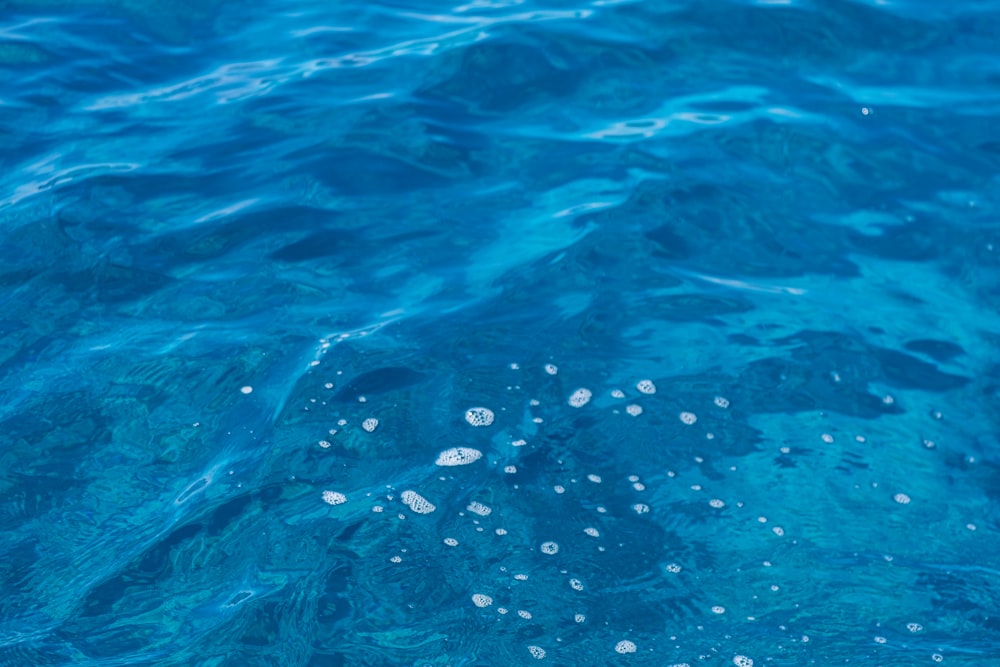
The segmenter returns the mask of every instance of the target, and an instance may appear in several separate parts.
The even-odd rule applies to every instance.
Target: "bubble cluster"
[[[715,396],[714,401],[715,405],[719,407],[724,409],[728,408],[730,404],[729,400],[724,397],[720,396]]]
[[[570,587],[577,591],[581,591],[584,590],[584,586],[581,580],[574,578],[569,580]]]
[[[596,528],[590,527],[586,527],[588,528],[584,528],[584,533],[592,537],[599,537],[600,533]]]
[[[471,512],[480,516],[487,516],[492,513],[492,508],[484,504],[477,501],[472,501],[474,502],[470,502],[466,509]]]
[[[637,647],[635,643],[629,640],[620,640],[615,646],[615,651],[621,654],[625,654],[636,653]]]
[[[737,667],[753,667],[754,663],[752,659],[744,655],[736,655],[733,659],[733,664]]]
[[[322,494],[323,501],[331,505],[339,505],[345,503],[347,500],[346,496],[342,493],[329,490],[325,490]]]
[[[545,372],[550,375],[555,375],[558,373],[558,369],[556,365],[549,363],[544,366]]]
[[[542,648],[538,646],[532,645],[528,646],[528,650],[532,657],[536,659],[544,659],[546,656],[546,651]]]
[[[679,417],[682,422],[687,425],[692,425],[697,421],[697,417],[694,413],[685,411],[680,413]]]
[[[459,542],[458,541],[458,540],[454,538],[448,537],[443,540],[444,544],[448,545],[449,546],[457,546]]]
[[[641,415],[643,411],[642,407],[636,404],[631,404],[625,407],[626,413],[634,417]]]
[[[379,420],[375,418],[368,418],[363,421],[362,426],[363,429],[368,432],[371,433],[375,431],[379,424]]]
[[[651,380],[645,379],[637,382],[636,388],[640,393],[650,395],[656,393],[656,388],[654,383]]]
[[[568,400],[568,404],[572,407],[579,408],[587,404],[591,400],[592,392],[586,388],[577,388],[571,395]]]
[[[415,513],[420,514],[428,514],[436,510],[436,506],[419,494],[411,490],[405,490],[401,495],[401,501]]]
[[[465,420],[471,425],[475,427],[490,426],[494,421],[495,416],[492,410],[484,407],[474,407],[467,410],[465,414]]]
[[[551,555],[555,555],[559,550],[559,546],[556,542],[548,541],[541,544],[540,549],[543,554]]]
[[[903,504],[908,504],[911,502],[911,498],[907,494],[903,493],[898,493],[893,496],[896,503]]]
[[[437,466],[449,467],[467,465],[473,463],[482,457],[482,452],[476,449],[468,447],[456,447],[442,451],[438,456],[435,462]]]

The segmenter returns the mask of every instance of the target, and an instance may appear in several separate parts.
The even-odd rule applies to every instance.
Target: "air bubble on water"
[[[342,427],[346,425],[347,424],[347,420],[342,418],[337,421],[337,425]]]
[[[725,613],[725,608],[721,606],[713,606],[711,609],[712,612],[716,614],[721,614]]]
[[[347,500],[346,496],[342,493],[329,490],[325,490],[322,494],[323,501],[331,505],[339,505],[345,503]]]
[[[637,649],[636,643],[628,640],[620,640],[615,646],[615,651],[621,654],[628,654],[635,653]]]
[[[532,614],[529,612],[525,610],[518,610],[517,612],[518,616],[519,616],[524,619],[529,620],[532,618]]]
[[[397,555],[390,558],[390,562],[395,563],[400,563],[402,562],[402,558]]]
[[[568,399],[568,404],[572,407],[579,408],[587,404],[590,400],[592,396],[592,392],[588,389],[582,387],[575,390]]]
[[[893,404],[895,401],[894,397],[890,395],[885,395],[882,400],[884,404],[889,405]]]
[[[454,538],[448,537],[443,540],[444,544],[448,545],[453,547],[458,545],[458,540]]]
[[[644,514],[649,512],[650,510],[649,506],[643,503],[637,503],[632,505],[632,509],[638,514]]]
[[[372,512],[377,513],[382,513],[385,509],[381,506],[377,505],[372,507]]]
[[[544,366],[545,372],[550,375],[556,375],[558,372],[558,368],[556,365],[549,363]]]
[[[586,621],[586,616],[583,614],[578,613],[574,615],[574,621],[577,623],[582,623]]]
[[[487,516],[492,513],[492,508],[484,504],[477,501],[472,501],[474,502],[470,502],[466,509],[471,512],[480,516]]]
[[[544,659],[546,656],[546,651],[542,648],[538,646],[532,645],[528,646],[528,650],[532,657],[536,659]]]
[[[674,563],[669,563],[665,568],[667,572],[673,573],[677,573],[681,571],[682,567],[678,564]]]
[[[886,639],[885,637],[880,636],[876,636],[875,638],[874,636],[874,641],[879,644],[885,644],[887,640]]]
[[[966,523],[966,528],[971,531],[975,531],[977,527],[974,523],[968,523],[967,525]]]
[[[908,504],[911,502],[911,498],[907,494],[903,493],[898,493],[893,496],[896,503],[903,504]]]
[[[643,411],[642,407],[636,404],[631,404],[626,406],[625,410],[628,415],[635,417],[641,415]]]
[[[559,547],[557,543],[550,541],[548,541],[541,544],[540,549],[543,554],[552,555],[558,553]]]
[[[633,486],[634,490],[639,491],[644,491],[646,487],[645,486],[645,485],[639,482],[637,482],[633,484]]]
[[[906,625],[907,629],[912,633],[916,633],[923,630],[923,626],[918,623],[911,622]]]
[[[715,396],[714,401],[715,405],[719,407],[724,409],[728,408],[730,404],[729,400],[724,397],[720,396]]]
[[[507,474],[516,474],[517,470],[516,466],[512,465],[508,465],[504,467],[504,472]]]
[[[515,362],[509,364],[509,368],[512,370],[519,370],[520,368],[519,364]]]
[[[479,460],[482,456],[482,452],[476,449],[467,447],[456,447],[442,451],[438,456],[435,463],[439,466],[447,467],[467,465]]]
[[[497,607],[497,612],[502,615],[506,615],[509,611],[507,608],[503,607]]]
[[[821,434],[821,438],[825,443],[829,444],[834,442],[834,439],[832,435],[826,433],[822,433],[824,434]]]
[[[529,578],[527,574],[519,573],[514,575],[514,579],[520,581],[525,581]]]
[[[742,655],[736,655],[733,659],[733,664],[737,667],[753,667],[754,663],[752,659],[746,656]]]
[[[679,416],[680,420],[686,425],[690,425],[694,424],[697,420],[696,414],[689,412],[681,412]]]
[[[587,477],[588,480],[594,483],[601,483],[603,479],[599,476],[595,474],[588,474]]]
[[[465,420],[474,427],[489,426],[494,422],[494,413],[490,409],[483,407],[474,407],[467,410],[465,414]]]
[[[783,528],[779,526],[775,526],[772,530],[777,536],[783,536],[784,532]]]
[[[331,445],[330,441],[322,440],[318,442],[319,446],[323,448],[329,448]]]
[[[640,393],[650,395],[656,393],[656,389],[655,385],[652,381],[648,379],[638,381],[636,388]]]
[[[472,600],[475,605],[480,608],[484,608],[489,606],[493,604],[493,598],[487,595],[478,593],[472,595]]]
[[[401,501],[411,509],[414,513],[421,514],[428,514],[436,510],[436,506],[425,498],[414,491],[410,490],[404,490],[401,495]]]
[[[584,528],[584,532],[588,535],[592,537],[599,537],[599,532],[596,528],[590,527]]]
[[[379,420],[375,418],[369,418],[364,420],[362,424],[362,428],[366,431],[370,433],[375,431],[379,424]]]
[[[557,494],[561,494],[565,493],[566,488],[561,485],[556,485],[552,488]]]
[[[240,388],[241,393],[247,395],[253,392],[253,387],[248,385]]]
[[[507,535],[508,531],[506,529],[502,528],[498,528],[496,529],[495,530],[495,534],[499,536]]]
[[[615,389],[610,392],[610,394],[613,398],[620,399],[625,397],[625,395],[623,391],[619,389]]]
[[[943,655],[936,653],[931,655],[931,657],[933,661],[939,663],[943,661],[944,659]]]
[[[529,401],[529,405],[533,407],[536,407],[540,405],[540,402],[536,399],[530,399]]]
[[[519,447],[527,445],[527,441],[523,439],[519,439],[512,442],[512,446]]]
[[[599,513],[603,513],[601,514],[607,513],[607,509],[603,506],[598,506],[594,509]]]
[[[577,591],[581,591],[584,590],[584,586],[581,580],[574,578],[569,580],[570,587]]]
[[[710,506],[714,508],[721,508],[725,506],[725,502],[720,499],[715,498],[709,501]]]

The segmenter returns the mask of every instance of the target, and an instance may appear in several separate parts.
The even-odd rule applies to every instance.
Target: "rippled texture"
[[[23,1],[0,1],[0,333],[0,665],[620,665],[989,664],[1000,645],[1000,447],[998,442],[1000,2],[522,2],[420,3]]]

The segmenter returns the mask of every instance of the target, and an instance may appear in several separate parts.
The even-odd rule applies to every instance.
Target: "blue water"
[[[542,2],[474,0],[466,3],[0,0],[0,665],[583,666],[1000,665],[1000,0]]]

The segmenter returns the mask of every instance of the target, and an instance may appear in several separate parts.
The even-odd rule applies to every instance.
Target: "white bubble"
[[[529,652],[535,659],[544,659],[546,656],[546,651],[538,646],[531,645],[527,647]]]
[[[651,380],[645,379],[637,383],[636,387],[639,392],[647,395],[656,393],[656,388],[654,383]]]
[[[933,661],[939,663],[943,661],[944,659],[943,655],[936,653],[931,656]]]
[[[560,485],[556,485],[552,488],[557,494],[561,494],[565,493],[566,488]]]
[[[487,595],[478,593],[472,595],[472,600],[474,604],[478,607],[483,608],[487,607],[493,604],[493,598]]]
[[[527,445],[527,441],[523,439],[519,439],[512,442],[512,446],[518,447]]]
[[[414,513],[421,514],[428,514],[436,510],[436,506],[434,505],[425,498],[414,491],[410,490],[404,490],[401,495],[401,501],[411,509]]]
[[[729,400],[724,397],[720,396],[716,396],[714,399],[714,403],[719,407],[724,409],[729,407],[730,403]]]
[[[875,642],[881,644],[885,644],[887,640],[886,639],[886,638],[881,636],[877,636],[873,638]]]
[[[507,535],[508,531],[506,529],[502,528],[498,528],[496,529],[495,530],[495,534],[499,536]]]
[[[596,528],[590,527],[584,528],[584,532],[588,535],[592,537],[599,537],[599,532]]]
[[[919,632],[923,630],[923,626],[921,624],[912,622],[905,625],[910,632],[915,633]]]
[[[520,581],[525,581],[529,579],[528,575],[521,573],[519,573],[514,575],[514,579]]]
[[[322,492],[322,497],[325,502],[331,505],[339,505],[345,503],[347,500],[346,496],[342,493],[326,490]]]
[[[644,491],[646,487],[645,486],[645,485],[639,482],[637,482],[632,485],[635,491]]]
[[[681,571],[682,567],[675,563],[670,563],[665,568],[667,572],[673,573],[677,573]]]
[[[524,619],[529,620],[532,618],[532,614],[529,612],[525,610],[518,610],[517,612],[518,616],[519,616]]]
[[[479,460],[482,456],[482,452],[476,449],[467,447],[455,447],[441,452],[438,456],[435,463],[439,466],[447,467],[467,465]]]
[[[783,536],[784,532],[783,528],[779,526],[775,526],[772,530],[775,535],[779,536]]]
[[[466,421],[471,425],[476,427],[485,426],[490,426],[494,420],[494,414],[490,409],[483,407],[474,407],[467,410],[465,414]]]
[[[568,399],[568,404],[572,407],[579,408],[587,404],[590,400],[592,396],[592,392],[588,389],[584,388],[577,388]]]
[[[619,389],[613,389],[610,394],[613,398],[620,399],[625,397],[625,395],[623,391]]]
[[[746,656],[742,655],[736,655],[733,659],[733,664],[737,667],[753,667],[754,663],[752,659]]]
[[[713,606],[711,609],[712,612],[716,614],[724,614],[725,612],[725,608],[721,606]]]
[[[249,394],[253,392],[253,387],[248,385],[240,388],[241,393],[246,394],[244,395]]]
[[[543,554],[552,555],[558,553],[559,547],[557,543],[550,541],[541,544],[540,549]]]
[[[697,420],[696,414],[689,412],[681,412],[679,416],[680,420],[686,425],[690,425],[694,424]]]
[[[634,417],[641,415],[643,411],[642,407],[636,404],[631,404],[625,407],[626,413]]]
[[[507,474],[516,474],[517,470],[516,466],[512,465],[508,465],[504,467],[504,472]]]
[[[390,558],[390,562],[394,563],[398,563],[402,562],[402,558],[397,555]]]
[[[588,480],[594,483],[601,483],[603,479],[599,476],[595,474],[588,474],[587,476]]]
[[[577,591],[581,591],[584,590],[584,586],[581,580],[574,578],[569,580],[569,583],[572,588]]]
[[[487,516],[493,511],[490,507],[484,504],[477,501],[473,501],[467,506],[467,510],[476,514],[480,516]]]
[[[821,434],[821,436],[822,442],[829,444],[834,442],[834,439],[832,435],[825,433]]]
[[[449,546],[457,546],[458,544],[458,540],[454,538],[448,537],[443,540],[444,544],[445,544]]]
[[[908,504],[911,502],[911,498],[907,494],[901,493],[897,493],[894,497],[895,501],[900,504]]]
[[[725,502],[720,499],[713,499],[709,501],[710,506],[714,508],[721,508],[725,506]]]
[[[550,375],[555,375],[558,373],[558,369],[556,365],[550,363],[545,365],[544,368],[545,372]]]
[[[615,646],[615,651],[621,654],[626,654],[635,653],[637,649],[636,645],[634,642],[627,640],[620,640]]]
[[[362,424],[362,428],[366,431],[370,433],[375,431],[379,424],[379,420],[375,418],[369,418],[364,420]]]
[[[502,615],[506,615],[507,614],[509,610],[507,608],[503,607],[497,607],[497,612]]]
[[[632,506],[632,508],[637,514],[641,514],[648,513],[650,510],[649,506],[643,503],[637,503]]]
[[[509,368],[512,370],[519,370],[520,368],[519,364],[515,362],[509,364]]]
[[[578,613],[574,615],[574,621],[577,623],[582,623],[586,621],[586,616],[583,614]]]

